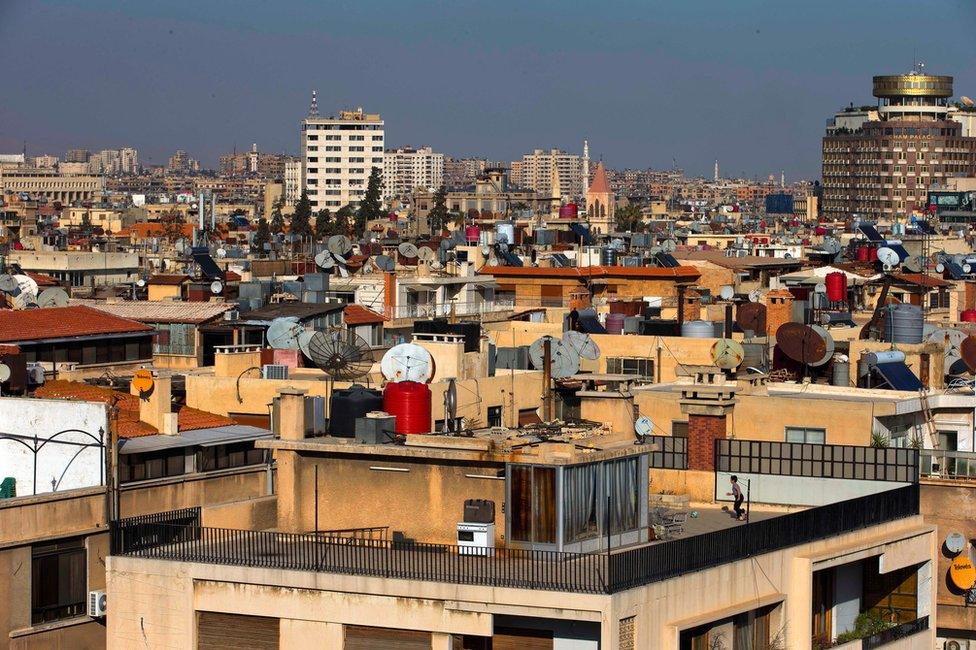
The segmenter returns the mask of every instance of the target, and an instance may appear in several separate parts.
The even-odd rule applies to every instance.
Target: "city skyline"
[[[176,149],[186,150],[209,168],[216,168],[218,155],[256,143],[262,151],[299,154],[299,126],[315,88],[323,115],[358,107],[381,114],[388,127],[387,147],[428,146],[451,157],[475,156],[511,162],[536,148],[559,148],[578,154],[587,137],[593,158],[616,168],[669,168],[675,163],[691,175],[710,177],[717,158],[724,176],[763,177],[784,170],[788,179],[818,179],[823,122],[847,103],[872,103],[868,86],[873,75],[908,71],[914,55],[930,72],[955,76],[957,96],[976,93],[965,32],[976,25],[976,8],[960,2],[936,2],[921,16],[910,3],[829,3],[773,16],[764,1],[713,6],[709,15],[680,6],[619,3],[590,12],[548,3],[505,7],[487,16],[468,6],[410,6],[381,2],[348,8],[335,17],[314,3],[294,2],[290,13],[255,6],[232,15],[215,5],[175,2],[159,7],[89,2],[84,8],[58,0],[11,3],[0,9],[0,63],[11,83],[0,113],[0,151],[19,152],[26,140],[30,155],[59,154],[70,148],[137,147],[144,165],[163,164]],[[89,55],[65,58],[63,48],[30,48],[30,24],[45,24],[48,39]],[[887,29],[861,29],[883,5]],[[902,27],[919,34],[941,33],[944,37],[915,44]],[[42,83],[61,74],[63,83]]]

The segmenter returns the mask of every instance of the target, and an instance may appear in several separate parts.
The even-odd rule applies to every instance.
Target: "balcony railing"
[[[590,593],[612,593],[918,514],[919,492],[917,483],[901,488],[705,534],[623,550],[609,555],[602,553],[573,553],[506,548],[486,549],[391,540],[201,527],[199,508],[115,521],[111,526],[111,554],[191,562],[285,569],[488,586]]]
[[[872,650],[883,647],[898,640],[911,636],[929,629],[929,617],[925,616],[918,619],[897,625],[887,629],[875,635],[863,638],[861,646],[862,650]]]
[[[510,300],[497,300],[474,302],[447,302],[399,305],[385,309],[385,316],[392,319],[409,318],[427,318],[446,317],[452,314],[463,317],[487,314],[514,309],[514,302]]]
[[[925,477],[958,480],[976,480],[976,452],[952,451],[925,449],[920,451],[920,476]]]

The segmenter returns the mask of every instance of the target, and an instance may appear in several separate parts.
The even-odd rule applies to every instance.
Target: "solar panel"
[[[901,262],[904,262],[910,255],[902,244],[890,244],[890,243],[885,245],[897,253],[899,257]]]
[[[603,325],[599,322],[595,316],[589,315],[585,315],[581,313],[578,320],[579,326],[584,333],[593,334],[606,334],[607,332]]]
[[[507,265],[515,267],[522,267],[523,263],[520,258],[509,251],[503,250],[496,250],[496,254],[502,257]]]
[[[592,244],[594,240],[591,235],[589,229],[578,223],[572,223],[570,226],[570,230],[580,237],[584,244]]]
[[[659,266],[667,268],[672,268],[681,266],[674,256],[669,253],[660,252],[655,254],[655,258],[658,262]]]
[[[558,266],[563,267],[571,267],[572,263],[567,256],[561,253],[556,253],[551,256],[551,260],[555,261]]]
[[[878,373],[892,389],[908,391],[917,391],[921,389],[922,385],[920,381],[903,362],[878,363],[874,368]]]
[[[207,247],[193,247],[191,250],[192,257],[195,263],[198,264],[204,277],[209,280],[222,279],[223,274],[220,268],[213,260]]]
[[[874,242],[885,240],[880,235],[874,225],[865,223],[858,224],[858,230],[870,241]]]
[[[946,261],[945,264],[946,270],[949,274],[951,279],[955,280],[959,280],[963,278],[965,274],[963,269],[960,265],[953,261]]]

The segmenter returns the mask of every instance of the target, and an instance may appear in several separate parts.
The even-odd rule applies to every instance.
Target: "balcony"
[[[925,478],[955,480],[965,480],[976,481],[976,452],[954,451],[924,449],[919,452],[920,475]]]
[[[475,302],[450,302],[407,304],[385,309],[385,317],[394,319],[449,317],[452,313],[458,316],[477,316],[514,309],[514,300],[496,299],[495,300]]]
[[[131,556],[176,561],[317,572],[470,585],[601,594],[611,594],[747,558],[917,515],[919,511],[919,486],[914,484],[880,493],[673,540],[653,542],[608,553],[578,553],[507,548],[485,549],[474,555],[470,547],[392,540],[202,527],[199,507],[120,520],[111,523],[111,554],[119,556]]]

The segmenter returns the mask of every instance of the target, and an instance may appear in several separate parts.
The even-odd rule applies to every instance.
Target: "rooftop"
[[[235,306],[230,303],[211,302],[153,301],[111,301],[87,299],[72,299],[69,304],[86,306],[116,316],[146,323],[183,323],[196,324],[206,322],[218,317]]]
[[[659,279],[668,279],[694,281],[700,277],[700,272],[694,266],[681,266],[669,268],[655,267],[592,266],[584,267],[555,267],[551,268],[500,266],[486,266],[479,270],[481,274],[499,277],[532,277],[572,279],[581,281],[604,278],[628,278],[654,280]]]
[[[146,333],[152,332],[153,328],[139,322],[113,315],[91,307],[80,305],[23,310],[0,310],[0,342],[26,342],[55,339],[97,337],[115,334]]]
[[[309,319],[343,309],[346,304],[341,302],[319,303],[307,303],[295,301],[289,301],[269,305],[241,314],[242,320],[253,321],[265,321],[269,322],[279,317],[295,317],[301,320]]]
[[[347,304],[344,309],[344,318],[346,325],[353,325],[351,326],[370,324],[380,324],[389,320],[381,314],[357,304]]]

